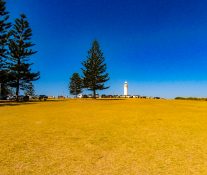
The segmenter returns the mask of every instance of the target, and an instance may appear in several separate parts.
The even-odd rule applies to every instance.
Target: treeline
[[[81,74],[80,76],[78,72],[74,73],[73,74],[69,81],[69,90],[70,94],[75,95],[77,98],[77,95],[83,92],[83,88],[93,92],[93,98],[96,98],[96,91],[99,90],[103,90],[109,88],[108,86],[105,86],[105,81],[106,83],[109,79],[109,75],[106,71],[106,66],[105,59],[99,45],[98,41],[94,40],[96,41],[93,41],[91,49],[88,51],[88,55],[86,60],[82,62]]]
[[[16,97],[16,101],[18,101],[20,90],[24,90],[28,89],[30,92],[33,87],[32,82],[40,78],[40,72],[32,72],[31,67],[33,63],[30,61],[30,57],[36,53],[32,48],[34,45],[31,40],[32,34],[32,30],[30,26],[27,18],[25,14],[21,14],[13,23],[9,21],[10,16],[8,11],[6,9],[6,3],[4,0],[0,0],[0,96],[1,98],[9,93],[14,90]]]
[[[174,99],[179,100],[202,100],[207,101],[207,98],[203,98],[191,97],[177,97]]]

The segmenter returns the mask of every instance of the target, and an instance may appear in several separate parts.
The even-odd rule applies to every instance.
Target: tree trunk
[[[3,97],[3,96],[2,93],[3,95],[2,91],[3,87],[3,83],[0,83],[0,99],[4,98]]]
[[[17,80],[16,95],[16,100],[18,103],[19,99],[19,80]]]
[[[93,93],[93,98],[96,99],[96,90],[94,88]]]
[[[21,63],[20,60],[20,58],[18,58],[18,71],[17,80],[16,93],[16,99],[17,103],[19,100],[19,96],[20,82],[20,77],[19,79],[20,75],[19,67]]]

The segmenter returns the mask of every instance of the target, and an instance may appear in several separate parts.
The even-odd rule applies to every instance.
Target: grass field
[[[31,175],[35,174],[42,175],[55,175],[59,174],[68,175],[165,175],[169,174],[174,175],[184,175],[207,174],[207,102],[203,101],[149,100],[145,99],[141,100],[75,100],[43,102],[15,105],[17,104],[2,105],[0,108],[0,175]]]

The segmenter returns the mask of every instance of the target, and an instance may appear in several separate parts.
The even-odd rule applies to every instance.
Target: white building
[[[128,96],[128,83],[126,81],[124,84],[124,96]]]

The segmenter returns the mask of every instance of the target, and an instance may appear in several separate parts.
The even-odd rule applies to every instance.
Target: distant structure
[[[124,96],[128,96],[128,83],[126,81],[124,84]]]

